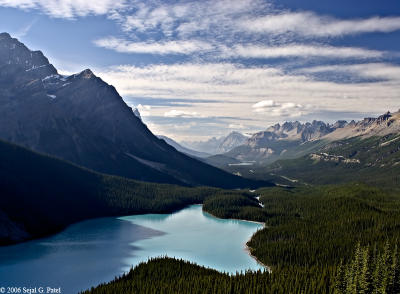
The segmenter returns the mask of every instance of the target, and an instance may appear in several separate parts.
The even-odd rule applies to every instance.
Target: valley
[[[63,287],[64,293],[217,293],[400,293],[400,267],[398,245],[400,234],[400,112],[388,112],[359,120],[328,122],[313,120],[309,122],[293,120],[273,124],[253,133],[232,131],[234,127],[245,128],[240,124],[229,124],[226,136],[211,136],[205,141],[175,140],[158,132],[157,137],[144,122],[147,114],[140,111],[164,106],[131,107],[113,86],[89,69],[73,74],[61,74],[40,51],[33,51],[8,33],[0,33],[0,282],[33,286],[48,283],[51,288]],[[197,118],[196,123],[186,125],[192,127],[207,119],[196,112],[172,110],[156,117],[160,121]],[[300,104],[265,101],[252,104],[253,113],[264,112],[260,107],[272,107],[273,118],[277,108],[288,109],[303,108]],[[171,99],[171,105],[180,104]],[[179,132],[175,125],[170,129]]]

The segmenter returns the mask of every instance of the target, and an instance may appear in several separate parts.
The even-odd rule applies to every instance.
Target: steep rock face
[[[241,187],[255,184],[246,180],[229,174],[198,161],[178,152],[172,147],[155,137],[134,113],[124,102],[114,87],[109,85],[96,76],[88,69],[70,76],[61,76],[40,51],[31,51],[23,44],[3,33],[0,38],[0,138],[22,145],[40,152],[51,154],[89,168],[102,172],[148,181],[196,185],[206,185],[226,187]]]
[[[400,111],[393,113],[388,112],[376,118],[366,118],[362,120],[357,122],[353,121],[342,128],[338,129],[324,137],[324,139],[331,141],[339,140],[344,139],[356,137],[367,138],[374,136],[378,136],[380,137],[392,134],[400,133]]]
[[[269,148],[269,145],[274,143],[278,141],[297,141],[301,144],[302,143],[320,139],[322,137],[332,132],[336,128],[344,126],[347,122],[338,122],[332,126],[321,121],[315,121],[315,120],[311,123],[307,123],[309,122],[303,124],[297,121],[295,122],[286,122],[282,125],[276,124],[270,127],[265,131],[259,132],[255,134],[245,142],[245,145],[249,146],[252,148]]]
[[[270,127],[265,131],[256,133],[241,146],[235,148],[225,155],[243,161],[255,161],[262,164],[270,163],[278,159],[287,159],[299,157],[316,151],[319,149],[324,150],[343,144],[339,141],[354,138],[366,139],[374,136],[379,137],[387,136],[400,133],[400,111],[393,113],[388,112],[376,118],[370,117],[357,122],[355,121],[348,122],[340,120],[333,124],[328,124],[321,121],[314,121],[310,123],[290,122],[286,122],[282,125],[276,124]]]
[[[276,124],[268,128],[264,131],[256,133],[249,138],[247,140],[242,146],[236,147],[226,154],[228,156],[243,161],[255,161],[259,163],[268,163],[280,158],[281,157],[295,157],[304,152],[303,146],[310,145],[339,128],[343,128],[347,125],[347,121],[339,121],[332,125],[319,121],[314,120],[313,122],[301,123],[297,121],[293,122],[286,122],[282,124]]]

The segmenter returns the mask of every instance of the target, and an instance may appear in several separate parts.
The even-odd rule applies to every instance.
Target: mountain
[[[269,184],[267,183],[256,183],[227,173],[183,154],[155,136],[150,131],[125,103],[114,87],[106,83],[89,69],[70,76],[61,76],[40,51],[31,51],[23,44],[3,32],[0,36],[0,138],[40,152],[50,154],[88,168],[101,172],[146,181],[192,185],[205,185],[232,188]]]
[[[392,113],[388,112],[376,118],[366,118],[360,121],[342,124],[334,130],[316,140],[302,145],[302,154],[294,158],[286,159],[282,157],[271,164],[251,166],[252,173],[248,168],[236,166],[225,168],[231,172],[238,172],[242,175],[259,179],[270,180],[281,177],[292,184],[300,183],[315,184],[334,184],[359,181],[384,187],[398,187],[400,180],[400,112]]]
[[[157,135],[158,138],[163,140],[168,144],[173,147],[178,151],[186,154],[193,157],[202,158],[209,157],[210,155],[210,154],[203,152],[196,151],[188,148],[184,147],[172,139],[168,137],[161,135]]]
[[[236,147],[241,145],[245,143],[248,138],[249,137],[238,132],[232,132],[226,136],[223,136],[218,138],[214,137],[206,141],[182,142],[182,146],[183,145],[188,148],[202,152],[204,152],[215,155],[225,153]]]
[[[277,124],[268,128],[267,130],[253,134],[245,143],[231,150],[224,155],[234,158],[241,161],[254,161],[261,164],[270,163],[281,158],[294,158],[318,146],[320,139],[336,130],[347,126],[347,122],[343,121],[339,121],[332,125],[319,121],[303,123],[297,122],[286,122],[281,125]]]
[[[400,133],[400,111],[393,113],[388,112],[376,118],[366,118],[358,122],[353,121],[346,125],[325,136],[324,139],[332,141],[343,139],[358,137],[368,138],[370,137],[377,136],[382,137],[391,134]]]
[[[243,144],[247,141],[248,137],[238,132],[232,132],[227,136],[225,137],[219,145],[218,148],[218,153],[216,154],[220,154],[228,152],[234,148]]]

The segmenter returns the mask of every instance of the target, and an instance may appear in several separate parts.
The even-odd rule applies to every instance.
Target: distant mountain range
[[[327,141],[333,141],[341,139],[361,136],[366,137],[375,135],[380,136],[387,134],[399,132],[400,129],[397,122],[398,113],[393,114],[387,113],[377,118],[366,118],[360,122],[350,121],[352,122],[338,121],[332,125],[321,121],[314,121],[310,123],[290,122],[286,122],[282,125],[278,124],[270,127],[264,131],[256,133],[249,138],[244,144],[233,149],[223,155],[242,161],[254,161],[261,164],[267,164],[279,159],[294,158],[298,157],[323,144]],[[386,125],[380,122],[390,119],[390,122]]]
[[[245,143],[249,136],[244,135],[238,132],[232,132],[226,136],[223,136],[218,138],[214,137],[208,140],[204,141],[192,141],[194,142],[184,141],[180,143],[187,148],[198,151],[207,153],[213,155],[225,153],[231,150],[236,147],[241,145]]]
[[[225,157],[246,160],[254,159],[254,163],[250,166],[230,165],[226,162],[215,164],[230,172],[257,179],[271,180],[276,181],[278,177],[286,183],[293,184],[299,182],[318,184],[331,184],[345,182],[358,181],[381,185],[398,185],[400,178],[400,112],[392,113],[388,112],[376,118],[366,118],[357,122],[353,121],[349,122],[340,121],[332,125],[321,122],[316,122],[303,124],[296,122],[273,126],[266,131],[255,134],[245,144],[234,149],[224,155]]]
[[[40,152],[50,154],[88,168],[105,173],[146,181],[192,185],[205,185],[230,188],[247,187],[260,184],[230,174],[199,161],[179,152],[168,144],[154,136],[129,107],[125,103],[114,87],[104,82],[89,69],[70,76],[60,75],[54,67],[40,51],[31,51],[23,44],[6,33],[1,33],[0,38],[0,138]]]
[[[342,120],[332,125],[319,121],[314,121],[310,123],[301,123],[297,121],[295,122],[286,122],[282,125],[276,124],[263,131],[254,134],[249,138],[240,146],[235,147],[224,155],[234,158],[241,161],[253,161],[264,164],[272,162],[282,157],[295,157],[299,155],[302,150],[302,145],[308,142],[315,142],[340,127],[343,127],[348,124]]]

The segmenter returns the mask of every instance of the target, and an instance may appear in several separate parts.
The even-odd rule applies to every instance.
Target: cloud
[[[26,36],[36,22],[38,20],[35,18],[29,23],[22,27],[16,32],[13,35],[17,38],[22,38]]]
[[[219,56],[223,58],[237,57],[250,58],[290,58],[294,57],[305,58],[313,57],[328,58],[336,58],[345,59],[352,58],[356,59],[379,58],[384,56],[384,52],[352,47],[339,47],[323,45],[310,45],[292,44],[280,46],[239,45],[229,48],[225,46],[216,46],[212,44],[198,40],[182,41],[154,42],[135,42],[124,39],[111,37],[95,40],[94,43],[96,46],[116,51],[122,53],[133,53],[156,54],[162,55],[171,54],[186,54],[184,55],[207,53],[213,52],[215,56]]]
[[[229,124],[228,127],[230,129],[237,129],[235,130],[239,129],[242,130],[246,128],[243,124],[238,124],[232,123],[234,124]]]
[[[364,63],[362,64],[340,64],[323,66],[319,66],[307,68],[300,70],[304,73],[311,73],[315,74],[331,72],[336,73],[346,73],[360,77],[366,79],[380,79],[391,82],[400,82],[400,66],[387,63]]]
[[[139,104],[135,107],[139,110],[140,115],[143,117],[150,116],[151,114],[150,115],[151,106],[149,105],[145,105]]]
[[[340,36],[376,32],[386,33],[400,30],[400,17],[373,17],[362,19],[350,19],[346,20],[338,19],[328,16],[324,16],[318,15],[312,12],[304,11],[306,12],[285,12],[267,15],[261,17],[249,19],[241,22],[240,25],[246,31],[257,33],[280,34],[287,34],[291,33],[308,37],[336,37]]]
[[[134,42],[123,39],[112,37],[94,40],[94,44],[99,47],[114,50],[121,53],[135,53],[158,54],[162,55],[167,54],[189,54],[194,52],[198,52],[206,50],[210,50],[214,47],[205,42],[193,40],[189,41],[179,41],[157,42]]]
[[[307,114],[306,109],[310,107],[304,107],[303,105],[290,102],[288,103],[279,103],[272,100],[262,100],[253,105],[252,104],[253,112],[266,114],[270,116],[277,117],[299,117],[303,115]]]
[[[177,110],[174,109],[164,113],[164,116],[167,117],[172,117],[189,118],[193,118],[200,117],[197,112],[191,112],[179,110]]]
[[[181,37],[188,37],[196,35],[200,32],[203,34],[218,34],[222,32],[227,33],[227,31],[234,27],[234,22],[239,18],[252,13],[257,10],[261,10],[270,5],[261,0],[234,0],[200,1],[189,1],[174,3],[167,3],[154,0],[147,1],[133,1],[132,6],[135,6],[135,10],[128,14],[122,13],[116,17],[125,31],[133,31],[141,33],[157,31],[166,36],[170,36],[175,34]]]
[[[65,18],[69,19],[77,17],[83,17],[89,15],[104,15],[109,14],[118,9],[121,9],[126,6],[127,0],[98,0],[94,1],[76,0],[72,1],[68,0],[0,0],[0,6],[7,7],[17,8],[25,10],[33,10],[31,9],[39,10],[52,17],[59,18]]]
[[[114,85],[123,96],[129,96],[133,101],[135,97],[171,101],[177,101],[182,100],[186,105],[179,108],[180,113],[172,112],[166,115],[183,116],[195,116],[200,114],[205,117],[219,117],[222,112],[226,116],[244,119],[249,119],[251,124],[266,124],[265,115],[262,111],[256,111],[253,105],[265,100],[271,100],[276,103],[275,107],[269,108],[265,105],[261,109],[278,109],[273,114],[289,115],[280,109],[289,109],[292,104],[284,104],[290,102],[296,105],[301,104],[304,108],[291,106],[293,111],[309,112],[326,110],[343,112],[352,111],[369,113],[372,109],[378,113],[392,109],[397,110],[400,90],[400,81],[395,80],[399,67],[395,65],[376,63],[372,63],[368,66],[358,66],[357,72],[355,66],[350,74],[357,76],[361,74],[369,77],[355,83],[343,82],[339,79],[325,81],[320,79],[318,74],[306,72],[307,68],[289,71],[284,68],[261,65],[243,65],[231,63],[183,63],[181,64],[165,64],[142,66],[118,66],[98,70],[99,76],[109,83]],[[152,115],[162,116],[172,110],[169,105],[160,106],[151,110]],[[381,80],[370,80],[373,75],[388,78]],[[312,104],[312,109],[305,108]],[[311,66],[310,70],[317,70]]]
[[[238,56],[246,58],[285,58],[300,57],[304,58],[311,57],[338,58],[342,59],[353,58],[357,59],[378,58],[383,56],[383,52],[379,51],[360,48],[348,47],[339,47],[323,45],[288,45],[271,47],[251,45],[247,46],[240,45],[233,48],[231,52],[228,51],[226,54],[234,56]]]
[[[137,8],[129,14],[120,13],[117,18],[125,31],[148,32],[157,31],[166,36],[190,37],[200,35],[205,36],[223,36],[233,37],[238,33],[281,35],[293,34],[306,37],[335,37],[375,32],[386,33],[400,30],[400,17],[396,16],[360,18],[352,19],[340,19],[325,15],[320,15],[310,11],[295,12],[276,9],[267,1],[253,0],[244,0],[190,1],[167,4],[156,0],[134,1],[131,5]]]

